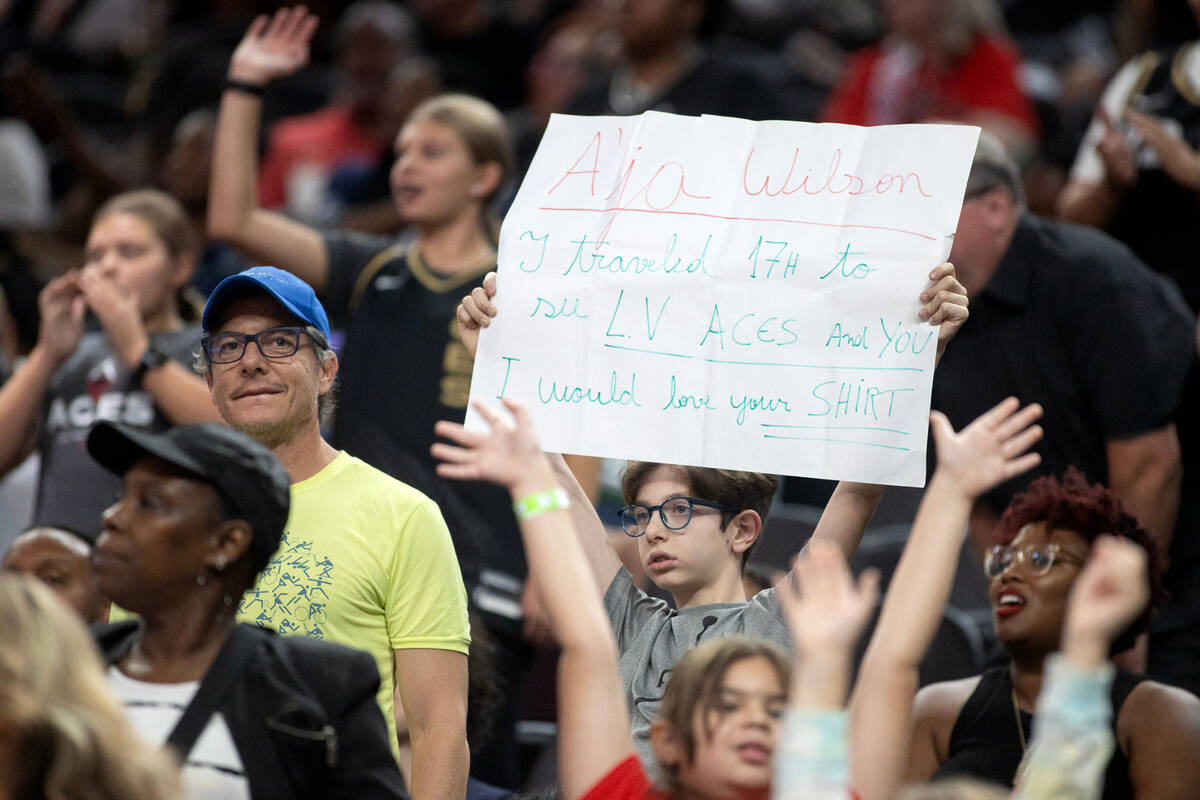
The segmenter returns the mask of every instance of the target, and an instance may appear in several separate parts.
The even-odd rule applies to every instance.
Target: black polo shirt
[[[1177,288],[1169,280],[1151,271],[1124,245],[1098,230],[1024,215],[1019,221],[1009,248],[990,283],[979,296],[970,298],[970,319],[948,347],[934,378],[932,406],[946,414],[957,430],[1009,395],[1044,406],[1044,438],[1035,448],[1043,458],[1038,468],[999,486],[986,498],[998,512],[1037,475],[1060,474],[1072,464],[1094,482],[1108,482],[1105,442],[1158,430],[1173,421],[1195,352],[1194,321]]]

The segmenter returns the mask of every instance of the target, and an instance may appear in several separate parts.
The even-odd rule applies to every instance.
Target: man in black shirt
[[[1153,273],[1123,244],[1093,229],[1036,218],[1025,212],[1018,171],[996,141],[982,136],[967,188],[951,258],[972,299],[970,322],[947,351],[934,380],[932,404],[959,427],[1009,394],[1044,406],[1045,439],[1036,447],[1042,456],[1041,467],[995,489],[972,515],[971,533],[976,544],[990,543],[991,524],[1014,494],[1039,474],[1060,474],[1072,464],[1091,480],[1107,483],[1142,524],[1168,541],[1175,530],[1180,501],[1181,455],[1174,420],[1195,350],[1193,319],[1177,289],[1166,279]],[[1180,531],[1172,547],[1172,561],[1192,562],[1199,538],[1190,531]]]

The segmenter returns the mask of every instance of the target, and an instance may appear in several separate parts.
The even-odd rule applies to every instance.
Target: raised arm
[[[522,405],[505,399],[512,422],[481,403],[475,406],[491,429],[486,433],[467,431],[459,424],[442,421],[435,426],[436,434],[456,444],[434,443],[432,453],[442,462],[437,471],[444,478],[491,481],[508,489],[516,504],[527,510],[518,514],[530,574],[559,645],[558,714],[559,776],[565,800],[578,799],[618,764],[633,754],[633,743],[617,666],[617,652],[613,634],[599,596],[583,589],[591,578],[583,547],[569,529],[573,527],[555,472],[540,450],[529,415]]]
[[[791,575],[776,584],[776,591],[796,649],[790,697],[773,763],[774,777],[771,796],[773,800],[843,800],[850,797],[848,779],[849,756],[844,705],[856,643],[874,608],[878,587],[878,572],[868,571],[855,584],[840,549],[832,543],[816,541],[799,557]]]
[[[1183,468],[1179,438],[1174,423],[1127,438],[1108,440],[1105,445],[1108,464],[1108,483],[1130,513],[1146,528],[1159,536],[1164,545],[1169,545],[1175,527],[1180,501]]]
[[[1041,438],[1042,429],[1032,423],[1043,413],[1037,404],[1020,409],[1017,400],[1009,397],[956,434],[943,414],[931,412],[931,426],[937,450],[938,466],[922,500],[907,543],[889,587],[878,622],[863,661],[851,701],[851,736],[853,759],[853,785],[864,800],[891,797],[905,773],[912,702],[919,683],[918,666],[934,636],[950,591],[964,531],[973,501],[994,486],[1035,466],[1041,457],[1026,451]]]
[[[884,486],[842,481],[837,486],[824,510],[811,539],[829,541],[838,545],[847,561],[853,557],[884,493]],[[948,344],[969,317],[967,291],[958,280],[953,264],[944,261],[929,272],[929,283],[920,293],[918,317],[939,329],[935,364],[939,361]],[[485,326],[489,317],[494,315],[487,306],[479,307],[473,301],[465,316]]]
[[[1110,688],[1115,671],[1107,658],[1112,642],[1144,607],[1148,599],[1145,550],[1133,543],[1104,535],[1095,541],[1088,561],[1071,590],[1064,629],[1062,652],[1048,660],[1045,684],[1038,698],[1036,729],[1025,760],[1019,771],[1014,800],[1044,800],[1060,797],[1096,800],[1101,796],[1104,775],[1114,744],[1110,726],[1112,711]]]
[[[570,513],[574,531],[577,534],[601,596],[605,592],[622,563],[609,542],[607,533],[585,491],[561,455],[547,454],[559,482],[571,499]],[[497,291],[496,272],[490,272],[485,277],[481,285],[463,298],[458,307],[456,313],[460,337],[469,354],[474,358],[477,348],[481,329],[488,327],[499,311],[494,299]]]
[[[5,422],[0,428],[0,474],[6,473],[18,465],[35,447],[38,418],[43,399],[55,371],[76,349],[82,336],[86,304],[79,287],[79,272],[72,271],[49,282],[39,295],[40,323],[38,341],[26,360],[0,389],[0,418]]]
[[[293,73],[308,63],[309,43],[317,25],[317,18],[302,7],[278,10],[270,19],[264,15],[255,19],[231,59],[228,74],[230,84],[222,95],[215,137],[208,211],[208,231],[211,236],[234,245],[258,261],[274,264],[302,278],[320,294],[328,282],[328,262],[325,244],[316,230],[258,206],[256,179],[258,172],[257,146],[262,112],[261,91],[273,80]]]

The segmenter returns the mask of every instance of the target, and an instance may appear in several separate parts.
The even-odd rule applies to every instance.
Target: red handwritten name
[[[562,206],[541,205],[543,211],[588,211],[604,214],[606,218],[593,247],[599,250],[620,213],[635,212],[709,217],[714,219],[787,222],[804,225],[885,230],[907,233],[931,240],[936,238],[923,232],[867,224],[833,223],[791,218],[740,217],[710,212],[692,207],[675,208],[681,199],[711,200],[713,196],[696,191],[684,164],[674,160],[638,165],[643,146],[637,146],[628,160],[614,175],[611,191],[602,196],[601,208],[583,208],[574,203]],[[744,161],[741,191],[747,197],[785,198],[801,193],[806,196],[845,194],[849,196],[916,193],[924,197],[933,197],[924,188],[920,174],[914,171],[886,173],[870,179],[842,169],[842,149],[834,148],[822,178],[810,166],[802,176],[797,176],[800,148],[795,148],[782,177],[782,162],[765,166],[765,174],[761,173],[762,154],[755,165],[756,148],[751,148]],[[579,191],[585,186],[589,198],[599,198],[604,189],[596,186],[609,183],[602,174],[607,166],[602,159],[604,131],[596,131],[571,165],[547,192],[548,197],[563,188]],[[623,138],[623,129],[617,128],[617,147]]]

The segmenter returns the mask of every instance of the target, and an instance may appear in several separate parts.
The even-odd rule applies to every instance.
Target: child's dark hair
[[[738,513],[745,510],[754,510],[761,517],[765,531],[766,520],[778,485],[778,477],[770,474],[689,466],[664,465],[652,462],[631,461],[622,478],[621,489],[626,504],[634,504],[637,494],[651,473],[660,466],[666,466],[679,472],[693,496],[713,501],[735,511],[722,514],[721,523],[722,528]],[[762,534],[742,555],[742,568],[744,569]]]

